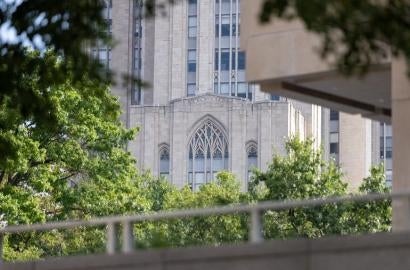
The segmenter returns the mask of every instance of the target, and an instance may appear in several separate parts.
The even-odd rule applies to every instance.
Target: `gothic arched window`
[[[159,172],[160,176],[162,176],[168,179],[169,179],[170,164],[170,160],[169,149],[167,146],[163,146],[160,148],[159,155],[160,159],[159,164]]]
[[[258,160],[256,159],[258,158],[257,147],[256,143],[250,143],[247,147],[246,154],[247,152],[247,177],[248,183],[251,178],[253,173],[252,174],[252,169],[257,167]]]
[[[229,156],[228,151],[228,146],[226,138],[224,134],[221,130],[212,120],[208,119],[198,128],[192,136],[189,143],[188,160],[188,182],[192,189],[192,190],[197,191],[200,187],[202,185],[209,182],[215,178],[217,172],[228,168],[228,160]]]

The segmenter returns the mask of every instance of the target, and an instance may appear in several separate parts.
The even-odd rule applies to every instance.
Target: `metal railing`
[[[58,229],[68,229],[83,226],[89,227],[94,226],[106,226],[106,250],[107,254],[114,254],[116,251],[116,245],[118,240],[116,236],[116,224],[122,224],[122,246],[121,250],[124,254],[134,251],[133,224],[138,222],[163,220],[167,219],[182,218],[216,215],[241,214],[245,213],[250,214],[249,231],[249,243],[259,243],[263,241],[262,220],[262,215],[264,211],[271,210],[277,211],[295,208],[309,208],[331,204],[351,202],[361,203],[372,202],[390,199],[410,199],[410,191],[394,193],[357,195],[347,196],[321,198],[291,201],[269,201],[252,204],[234,205],[197,209],[191,209],[172,211],[167,211],[126,216],[116,216],[97,218],[89,220],[79,221],[70,221],[52,222],[43,224],[21,225],[6,226],[0,229],[0,262],[2,257],[2,241],[4,234],[11,233],[33,232],[46,231]]]

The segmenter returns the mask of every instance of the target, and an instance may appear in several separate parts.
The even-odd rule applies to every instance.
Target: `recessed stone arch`
[[[194,191],[199,189],[203,185],[213,180],[217,172],[228,168],[229,153],[227,135],[222,125],[211,116],[205,116],[195,125],[188,142],[188,183]]]

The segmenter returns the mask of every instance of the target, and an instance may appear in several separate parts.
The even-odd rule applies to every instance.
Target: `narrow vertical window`
[[[159,173],[161,177],[164,177],[169,180],[170,172],[170,161],[169,148],[165,146],[164,146],[160,148],[159,157],[160,155],[159,168]]]
[[[245,81],[245,70],[246,66],[245,59],[245,52],[239,51],[240,19],[240,8],[239,10],[240,0],[215,0],[215,46],[214,69],[214,93],[224,95],[235,96],[252,100],[254,88]]]
[[[330,110],[330,124],[329,145],[329,149],[330,157],[337,163],[339,163],[339,113],[338,111]]]
[[[142,75],[142,26],[142,20],[143,0],[134,0],[133,19],[134,22],[133,27],[134,27],[133,34],[134,32],[133,39],[133,74],[135,78],[141,79]],[[136,82],[132,82],[131,103],[134,105],[138,105],[142,104],[142,92],[141,85]]]
[[[253,175],[252,169],[257,168],[258,159],[257,161],[258,156],[257,152],[257,148],[256,144],[252,143],[247,148],[247,178],[248,182],[250,181]]]
[[[393,156],[392,149],[392,127],[389,125],[384,124],[386,123],[380,123],[380,158],[381,162],[383,162],[385,171],[386,181],[386,185],[391,187],[392,183],[392,154]]]
[[[91,49],[92,57],[100,62],[106,69],[108,71],[111,66],[111,47],[104,45],[101,44],[101,42],[97,42],[97,45],[93,48]],[[107,29],[106,30],[109,35],[113,34],[112,33],[112,0],[104,0],[103,3],[104,3],[103,16],[106,21],[107,25]]]
[[[188,47],[187,56],[187,96],[192,96],[196,94],[197,84],[197,36],[198,28],[197,30],[198,21],[197,23],[198,17],[198,13],[197,0],[188,0],[188,34],[187,49]]]

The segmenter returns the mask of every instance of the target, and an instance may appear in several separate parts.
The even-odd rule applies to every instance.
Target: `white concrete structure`
[[[392,123],[393,143],[391,143],[391,132],[383,132],[383,146],[380,139],[379,145],[384,161],[392,166],[393,180],[393,191],[402,191],[410,189],[410,145],[408,141],[410,134],[410,82],[405,62],[400,55],[395,58],[388,55],[370,67],[368,74],[364,77],[358,78],[346,78],[338,74],[336,70],[327,62],[320,58],[315,49],[320,44],[321,40],[316,34],[308,32],[300,21],[287,22],[275,18],[275,22],[260,26],[258,16],[263,0],[243,1],[241,19],[243,26],[241,34],[241,45],[247,54],[247,80],[261,84],[262,89],[267,92],[329,107],[352,114],[360,114],[364,117],[382,121],[386,123]],[[393,203],[393,225],[395,230],[400,231],[410,226],[410,202],[407,200],[399,201]],[[369,124],[365,124],[350,128],[357,132],[357,140],[351,140],[351,149],[357,149],[356,153],[360,153],[361,145],[369,143],[369,139],[363,141],[363,136],[368,137],[364,129],[369,130]],[[391,149],[393,145],[394,152],[392,165],[391,163]],[[369,159],[365,158],[360,161],[366,165]],[[371,139],[371,143],[375,142],[379,137]],[[279,65],[271,65],[272,61]],[[386,152],[389,147],[390,155]],[[353,121],[343,121],[348,123]]]

